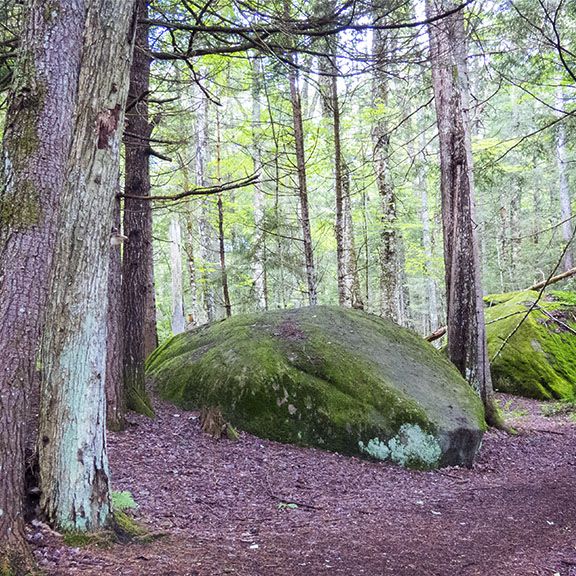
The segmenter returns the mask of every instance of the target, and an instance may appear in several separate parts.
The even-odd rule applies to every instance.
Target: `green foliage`
[[[279,502],[278,507],[280,509],[297,509],[298,507],[298,505],[294,503]]]
[[[563,401],[545,404],[541,405],[542,414],[548,417],[571,416],[576,416],[576,399],[567,399]]]
[[[105,549],[109,549],[114,544],[115,540],[114,532],[110,531],[103,531],[94,533],[80,532],[72,531],[74,532],[65,532],[62,536],[65,544],[70,547],[79,548],[96,547]]]
[[[113,510],[119,510],[134,509],[139,507],[134,500],[131,493],[128,491],[113,491],[111,497]]]

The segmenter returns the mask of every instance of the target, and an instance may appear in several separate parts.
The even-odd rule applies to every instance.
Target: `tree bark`
[[[92,531],[106,526],[111,518],[105,422],[106,325],[109,258],[114,198],[119,190],[119,163],[121,138],[128,87],[127,81],[131,58],[134,18],[133,1],[96,0],[90,4],[84,40],[73,144],[66,174],[66,184],[62,197],[60,228],[50,282],[51,299],[48,305],[42,352],[43,374],[38,445],[42,512],[50,523],[63,530]]]
[[[422,230],[422,241],[424,249],[425,267],[425,272],[427,283],[427,292],[429,328],[432,331],[436,330],[439,324],[438,315],[438,304],[437,299],[436,284],[433,273],[432,234],[431,236],[427,176],[424,162],[419,170],[418,184],[421,191],[421,208]]]
[[[125,411],[123,378],[124,338],[122,306],[122,267],[121,250],[123,237],[119,236],[121,225],[121,206],[120,199],[116,198],[114,202],[113,223],[113,233],[111,240],[108,288],[106,359],[106,421],[108,429],[118,431],[125,427]]]
[[[292,64],[289,70],[289,79],[294,130],[294,140],[298,181],[298,192],[300,203],[300,221],[303,239],[307,287],[308,302],[310,306],[317,305],[317,284],[310,222],[305,158],[304,139],[301,99],[298,88],[298,71]]]
[[[463,14],[461,10],[429,25],[430,48],[432,63],[432,76],[439,136],[445,273],[447,300],[447,324],[449,357],[464,377],[478,392],[484,404],[486,421],[492,425],[502,425],[493,396],[485,329],[483,302],[477,242],[475,231],[475,217],[473,167],[469,118],[469,89]],[[443,0],[426,0],[427,15],[431,17],[444,12],[454,5]]]
[[[214,267],[215,255],[217,251],[215,237],[215,230],[211,223],[212,209],[213,204],[211,197],[206,197],[201,200],[198,224],[201,263],[200,270],[200,280],[203,312],[207,322],[213,322],[216,317],[216,307],[213,275],[211,271]],[[196,185],[204,187],[211,185],[211,180],[208,176],[208,165],[210,161],[209,120],[209,102],[205,94],[197,87],[198,106],[196,115],[197,121],[195,138],[196,154],[195,159]]]
[[[150,201],[125,197],[123,231],[127,239],[124,245],[122,277],[122,299],[124,342],[123,376],[126,408],[151,416],[153,415],[151,404],[145,385],[145,360],[147,355],[156,345],[156,336],[147,337],[150,309],[154,291],[152,247],[152,215]],[[152,127],[148,119],[148,100],[150,65],[150,58],[148,46],[148,25],[140,22],[147,17],[147,4],[145,0],[138,0],[136,36],[133,63],[130,71],[129,108],[126,115],[127,123],[124,140],[125,152],[125,195],[150,196],[149,142]]]
[[[86,12],[85,2],[81,0],[63,0],[54,6],[54,12],[47,12],[45,2],[31,1],[26,11],[20,49],[9,99],[2,150],[2,170],[0,174],[0,356],[2,363],[0,374],[0,550],[0,574],[26,574],[29,560],[24,535],[24,512],[25,438],[29,401],[39,393],[34,387],[40,339],[48,291],[49,272],[53,258],[59,220],[59,210],[74,127],[74,110],[78,88],[78,77]]]
[[[260,60],[255,58],[253,62],[252,95],[252,141],[254,164],[254,172],[261,175],[254,184],[254,220],[255,232],[254,237],[255,251],[253,263],[253,283],[259,309],[268,310],[268,293],[266,263],[266,236],[264,230],[264,194],[262,178],[261,174],[263,170],[261,143],[262,134],[261,129],[261,108],[260,104],[261,88],[261,78],[262,74]]]
[[[185,319],[183,297],[182,279],[181,236],[181,229],[179,221],[176,218],[172,218],[169,228],[170,250],[170,262],[172,297],[172,334],[178,334],[184,332],[185,328]]]
[[[387,31],[374,29],[372,50],[374,62],[373,79],[373,106],[381,111],[378,120],[372,130],[373,160],[381,207],[380,260],[380,314],[400,323],[404,317],[402,287],[400,281],[400,271],[399,240],[397,228],[397,216],[396,195],[390,172],[388,159],[390,152],[390,138],[387,118],[388,96],[388,52]],[[379,22],[385,15],[381,14],[382,7],[373,7],[373,18]]]
[[[222,196],[219,192],[217,197],[218,217],[218,235],[219,251],[223,296],[225,311],[228,318],[231,316],[231,305],[229,291],[226,259],[224,229],[224,214]],[[217,131],[217,184],[221,187],[221,150],[220,127],[220,117],[217,111],[216,123]]]
[[[559,122],[557,129],[557,142],[556,142],[558,178],[558,189],[560,204],[560,215],[562,223],[561,228],[563,245],[565,245],[572,241],[573,237],[572,212],[568,176],[568,169],[566,149],[566,128],[564,122]],[[573,251],[570,246],[566,251],[564,257],[564,270],[567,271],[573,267]],[[558,86],[556,93],[556,107],[563,115],[564,107],[564,99],[562,87]]]

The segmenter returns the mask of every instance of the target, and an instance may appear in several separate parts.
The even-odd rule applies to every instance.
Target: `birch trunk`
[[[55,15],[46,11],[45,2],[31,1],[26,9],[20,51],[9,96],[5,130],[2,143],[2,170],[0,174],[0,355],[2,362],[0,373],[0,538],[0,574],[26,573],[29,560],[24,534],[24,516],[25,436],[30,398],[39,396],[34,384],[41,332],[48,291],[48,284],[59,222],[59,210],[74,127],[74,113],[78,87],[78,75],[86,13],[85,1],[80,0],[63,0],[55,6]]]
[[[557,129],[557,139],[556,143],[558,179],[558,191],[560,203],[560,209],[562,241],[565,246],[572,241],[573,234],[571,200],[569,187],[567,158],[566,149],[566,128],[564,122],[559,122]],[[560,111],[559,114],[563,114],[564,108],[564,99],[562,86],[558,86],[556,93],[556,108]],[[564,255],[564,271],[570,270],[573,266],[573,250],[569,246]]]
[[[181,237],[181,229],[179,221],[175,218],[172,218],[169,228],[170,251],[171,275],[172,301],[172,332],[174,335],[184,332],[185,328],[185,319],[183,299],[182,278],[182,265],[181,250],[182,246]]]
[[[469,118],[469,91],[463,11],[459,11],[430,25],[429,30],[432,73],[440,148],[442,210],[444,239],[444,255],[446,282],[448,347],[449,357],[464,377],[478,392],[484,403],[486,420],[489,424],[500,425],[500,418],[494,401],[487,348],[477,240],[474,227],[475,217],[473,167]],[[428,18],[442,13],[454,5],[442,0],[427,0],[426,5]]]
[[[134,3],[127,1],[98,0],[90,4],[84,40],[73,145],[66,175],[66,186],[62,195],[61,220],[50,284],[51,299],[48,305],[42,353],[44,376],[42,387],[38,444],[42,511],[46,518],[59,529],[82,531],[98,530],[107,525],[110,519],[109,475],[106,446],[105,403],[107,285],[114,197],[119,191],[119,166],[121,138],[128,87],[127,82],[132,52],[132,36],[130,24],[134,25]]]

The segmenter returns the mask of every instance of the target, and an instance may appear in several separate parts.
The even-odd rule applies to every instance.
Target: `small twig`
[[[564,433],[562,432],[551,430],[544,430],[534,429],[535,432],[545,433],[549,434],[558,435],[564,436]]]

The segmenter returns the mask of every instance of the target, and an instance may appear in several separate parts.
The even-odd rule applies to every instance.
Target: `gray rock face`
[[[428,469],[449,465],[471,465],[484,433],[484,419],[481,401],[452,365],[430,345],[411,332],[383,319],[360,311],[333,307],[314,307],[238,316],[173,337],[149,357],[147,371],[158,394],[185,409],[216,408],[233,425],[249,433],[286,443],[314,446],[347,454],[376,458],[415,468]]]

